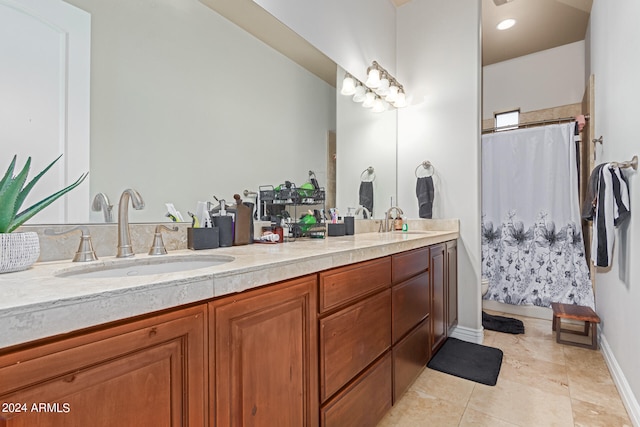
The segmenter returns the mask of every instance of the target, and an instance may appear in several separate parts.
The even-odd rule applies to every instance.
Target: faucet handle
[[[61,232],[57,232],[52,229],[45,229],[44,233],[45,235],[56,236],[64,235],[74,231],[81,230],[81,238],[79,246],[72,261],[75,262],[88,262],[97,260],[98,258],[93,248],[90,233],[88,227],[84,226],[77,226]]]
[[[165,248],[162,236],[162,230],[171,231],[169,232],[174,232],[178,231],[178,227],[174,226],[170,228],[164,225],[157,225],[155,229],[154,238],[152,245],[149,252],[149,255],[163,255],[167,254],[166,248]]]

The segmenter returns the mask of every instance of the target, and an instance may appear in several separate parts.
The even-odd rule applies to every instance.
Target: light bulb
[[[394,84],[392,84],[389,88],[387,95],[386,94],[385,100],[392,103],[396,100],[398,93],[398,87]]]
[[[376,97],[374,93],[370,91],[369,91],[365,94],[365,98],[363,103],[362,106],[366,108],[370,108],[373,107],[374,103]]]
[[[388,94],[390,85],[388,78],[384,74],[383,76],[378,87],[375,91],[378,95],[382,96],[386,96]]]
[[[353,99],[354,102],[363,102],[365,99],[366,88],[362,85],[358,84],[355,88]]]
[[[354,94],[356,90],[356,86],[355,81],[351,75],[347,74],[346,74],[342,84],[341,94],[346,95],[352,95]]]
[[[377,113],[385,111],[385,107],[383,101],[380,97],[375,97],[375,99],[373,103],[372,111]]]
[[[374,68],[369,70],[368,75],[367,81],[365,83],[369,88],[374,89],[379,87],[380,83],[380,71]]]
[[[395,101],[393,104],[396,108],[402,108],[407,106],[405,93],[403,91],[399,91],[399,92]]]

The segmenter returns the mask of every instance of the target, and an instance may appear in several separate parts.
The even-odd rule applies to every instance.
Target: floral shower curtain
[[[580,221],[574,123],[561,124],[482,135],[482,273],[489,281],[489,289],[484,298],[510,304],[548,306],[552,301],[594,307],[594,297],[585,256]]]

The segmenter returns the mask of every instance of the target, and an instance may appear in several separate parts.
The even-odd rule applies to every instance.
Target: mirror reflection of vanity
[[[395,193],[395,112],[374,114],[339,93],[343,71],[340,67],[334,76],[339,82],[336,89],[255,38],[202,3],[188,0],[155,2],[154,7],[122,0],[107,5],[97,0],[68,0],[70,4],[90,14],[91,23],[90,122],[90,185],[83,196],[88,212],[80,214],[92,222],[105,222],[103,212],[89,210],[94,196],[103,192],[115,206],[124,188],[136,188],[145,199],[146,209],[129,213],[131,222],[158,222],[167,221],[165,203],[171,202],[183,213],[194,210],[197,201],[213,201],[213,196],[230,201],[234,193],[257,190],[259,185],[277,185],[287,180],[303,185],[310,169],[314,171],[321,185],[326,185],[328,167],[327,133],[338,128],[337,169],[337,206],[345,213],[347,207],[357,207],[361,172],[371,165],[375,170],[375,216],[380,218]],[[20,157],[33,156],[35,162],[39,151],[23,148]],[[53,221],[39,214],[29,224]],[[11,152],[7,138],[2,136],[5,154]],[[49,159],[37,159],[41,164]]]

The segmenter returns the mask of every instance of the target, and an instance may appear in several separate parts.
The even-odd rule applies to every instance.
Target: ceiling
[[[592,4],[592,0],[482,0],[482,61],[484,66],[585,39]],[[501,21],[508,18],[516,19],[516,25],[509,29],[501,31],[496,29],[496,25]]]
[[[593,0],[482,0],[482,58],[484,66],[574,42],[584,40]],[[200,1],[248,32],[280,52],[335,87],[336,71],[334,62],[251,0],[200,0]],[[502,20],[508,18],[517,19],[514,27],[504,31],[497,30],[496,25]],[[391,0],[396,7],[401,7],[412,0]]]

